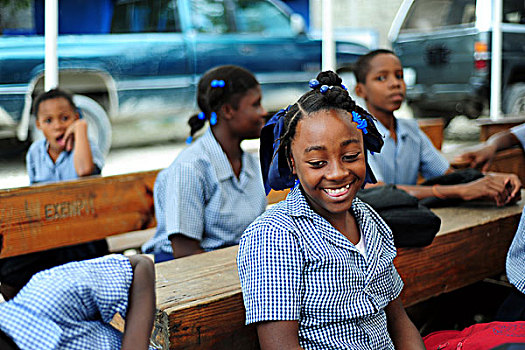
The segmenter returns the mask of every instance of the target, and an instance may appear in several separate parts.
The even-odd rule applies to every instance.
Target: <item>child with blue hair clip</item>
[[[269,209],[247,228],[241,240],[237,260],[246,313],[246,324],[256,324],[261,349],[425,349],[421,337],[405,312],[399,296],[404,285],[393,263],[396,251],[391,230],[374,210],[355,196],[366,182],[376,182],[367,161],[367,151],[379,152],[383,144],[382,139],[374,125],[373,117],[351,99],[339,76],[330,71],[319,74],[310,84],[312,90],[303,95],[295,104],[272,118],[263,130],[261,138],[261,161],[266,189],[280,190],[293,187],[286,199]]]
[[[191,134],[187,141],[191,145],[182,151],[170,166],[159,173],[154,186],[154,194],[157,229],[154,237],[143,245],[142,252],[155,254],[155,261],[159,262],[221,248],[237,244],[244,230],[267,206],[258,161],[253,155],[243,151],[240,143],[246,139],[258,138],[264,123],[265,110],[261,104],[262,95],[260,86],[253,74],[245,69],[237,66],[228,65],[214,68],[206,72],[199,81],[197,99],[201,112],[190,118]],[[192,143],[194,134],[205,125],[208,120],[210,127],[199,139]]]

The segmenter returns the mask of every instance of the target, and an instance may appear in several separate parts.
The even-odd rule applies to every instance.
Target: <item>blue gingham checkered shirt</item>
[[[243,152],[242,168],[239,178],[236,177],[226,155],[209,129],[198,140],[181,152],[175,161],[166,169],[160,172],[155,182],[154,195],[157,226],[155,236],[143,245],[142,250],[146,253],[172,253],[172,247],[168,237],[178,234],[200,241],[203,249],[208,251],[237,244],[245,228],[264,211],[267,203],[259,163],[253,155]]]
[[[11,300],[0,304],[0,329],[10,337],[21,350],[45,350],[49,349],[72,350],[111,350],[120,349],[122,334],[109,324],[116,312],[125,317],[128,304],[128,294],[133,276],[132,268],[128,259],[121,255],[111,255],[100,258],[70,263],[43,271],[33,276],[26,286]]]
[[[396,127],[397,143],[390,135],[389,130],[379,122],[376,123],[378,130],[384,137],[384,145],[381,150],[381,153],[368,154],[368,162],[377,180],[390,184],[416,185],[419,172],[426,179],[442,175],[448,170],[450,166],[448,162],[440,152],[434,147],[429,139],[420,129],[416,120],[410,119],[395,119],[396,123]]]
[[[506,271],[509,281],[521,292],[525,294],[525,210],[524,208],[518,228],[508,253],[506,263]]]
[[[361,231],[366,239],[367,254],[366,259],[350,241],[310,208],[298,186],[288,195],[287,199],[273,206],[247,228],[241,240],[237,261],[246,312],[246,324],[264,321],[297,320],[299,324],[299,343],[305,349],[395,349],[389,336],[384,308],[399,295],[403,287],[403,283],[393,264],[396,252],[391,231],[380,217],[366,204],[356,198],[351,206]]]
[[[78,178],[74,165],[73,155],[73,151],[62,151],[54,163],[48,153],[48,148],[49,144],[46,139],[41,139],[34,142],[30,147],[26,156],[26,166],[30,181],[30,184],[39,183],[57,182],[67,180],[72,180]],[[99,175],[104,165],[104,158],[95,142],[89,141],[93,160],[96,167],[95,172],[91,175]]]
[[[525,294],[525,208],[522,214],[521,219],[516,233],[508,253],[506,263],[506,272],[510,282],[521,292]],[[511,131],[521,143],[521,147],[525,149],[525,123],[511,128]]]

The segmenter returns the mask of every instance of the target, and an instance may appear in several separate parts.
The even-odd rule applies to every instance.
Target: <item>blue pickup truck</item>
[[[195,109],[196,84],[201,74],[213,66],[224,64],[242,65],[255,73],[263,88],[263,103],[268,111],[274,111],[288,104],[306,90],[308,81],[320,70],[321,44],[319,39],[313,39],[305,30],[304,20],[278,0],[68,0],[59,2],[59,28],[58,49],[60,86],[74,92],[82,113],[90,125],[90,132],[104,151],[108,151],[113,139],[113,145],[134,144],[185,137],[187,133],[186,120]],[[30,142],[37,134],[32,126],[31,103],[34,96],[43,90],[44,59],[43,16],[43,0],[10,1],[0,11],[0,140],[14,140],[18,143]],[[348,71],[356,58],[370,49],[356,40],[336,43],[338,71]]]

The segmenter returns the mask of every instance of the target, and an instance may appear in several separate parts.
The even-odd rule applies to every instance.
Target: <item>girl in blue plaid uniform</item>
[[[261,161],[266,188],[278,190],[294,186],[287,198],[269,209],[247,228],[241,240],[238,256],[238,267],[246,312],[246,324],[256,323],[261,349],[395,349],[424,349],[421,337],[405,312],[399,297],[403,283],[393,264],[396,252],[391,231],[381,218],[366,204],[354,196],[364,183],[376,181],[366,161],[367,150],[378,152],[382,145],[382,140],[374,125],[372,116],[354,103],[335,72],[321,72],[310,84],[312,90],[302,96],[296,104],[277,114],[267,123],[261,136]]]
[[[193,135],[209,121],[210,127],[198,140],[182,151],[172,164],[158,175],[154,189],[155,208],[157,223],[156,235],[141,248],[146,253],[153,253],[157,262],[199,253],[237,244],[244,230],[266,208],[266,202],[259,165],[256,157],[243,151],[240,143],[246,139],[258,138],[264,123],[265,110],[261,104],[261,89],[255,77],[248,71],[240,67],[231,65],[216,67],[205,73],[199,81],[197,101],[201,112],[190,118],[191,134],[187,142],[192,143]]]
[[[128,258],[122,255],[109,255],[100,258],[65,264],[37,273],[20,292],[11,300],[0,304],[0,349],[41,350],[83,350],[148,349],[155,310],[154,267],[150,258],[136,255]],[[125,329],[123,334],[109,324],[117,312],[126,319]]]
[[[405,97],[406,87],[403,76],[403,68],[399,59],[392,51],[379,49],[371,52],[359,58],[356,64],[355,73],[357,84],[355,90],[357,95],[365,100],[368,111],[378,119],[377,126],[381,134],[385,136],[383,151],[369,156],[369,163],[379,182],[393,184],[420,199],[428,197],[449,198],[459,198],[464,200],[483,199],[490,199],[498,205],[504,205],[514,200],[521,186],[519,178],[515,174],[489,173],[481,179],[464,184],[448,185],[420,186],[416,185],[419,173],[426,179],[439,176],[453,171],[448,162],[419,128],[415,119],[396,119],[393,113],[399,109]]]

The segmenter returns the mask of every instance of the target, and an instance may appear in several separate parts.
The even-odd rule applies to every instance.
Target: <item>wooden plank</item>
[[[444,123],[443,119],[439,118],[432,118],[430,119],[418,119],[418,124],[420,128],[429,138],[433,144],[436,149],[441,150],[443,144],[444,134]]]
[[[525,122],[525,116],[521,115],[516,115],[512,116],[505,116],[505,118],[499,119],[494,121],[488,118],[479,118],[475,121],[480,127],[480,141],[485,141],[491,136],[496,133],[500,132],[521,124]]]
[[[157,305],[164,322],[164,329],[161,334],[169,333],[170,349],[258,349],[254,327],[244,327],[244,309],[236,265],[236,256],[239,249],[235,246],[213,252],[157,264]],[[506,253],[518,224],[523,205],[523,201],[517,205],[500,208],[492,206],[478,206],[435,209],[436,214],[442,218],[443,223],[440,232],[431,245],[423,248],[400,249],[395,263],[405,282],[405,288],[401,298],[407,306],[456,289],[503,271]],[[160,329],[162,322],[158,321],[157,325]]]
[[[139,249],[146,242],[154,236],[155,232],[155,228],[151,228],[149,229],[123,233],[107,237],[106,239],[108,244],[109,251],[111,252],[118,253],[123,252],[128,249]]]
[[[523,204],[501,208],[487,207],[459,207],[435,209],[434,212],[442,218],[442,226],[438,235],[430,246],[421,248],[402,248],[398,250],[398,255],[395,260],[395,264],[405,283],[405,287],[402,293],[402,299],[405,306],[409,306],[441,294],[455,290],[494,275],[504,272],[507,252],[518,225]]]
[[[158,170],[153,171],[106,177],[96,177],[45,185],[3,190],[0,193],[0,258],[12,256],[90,241],[125,232],[150,228],[156,225],[153,207],[153,186]]]

